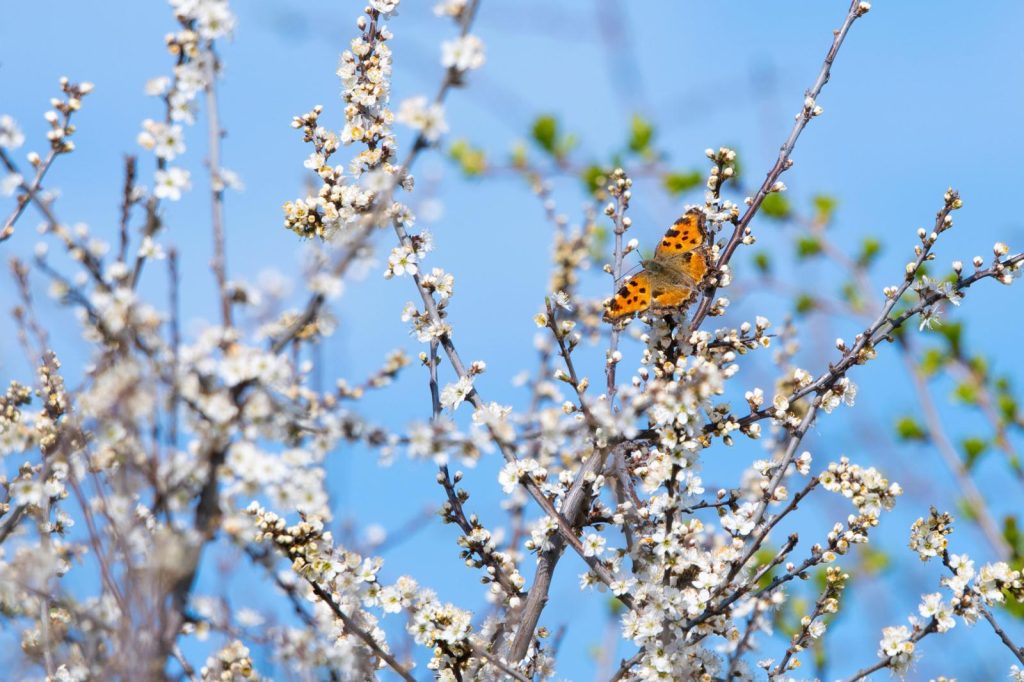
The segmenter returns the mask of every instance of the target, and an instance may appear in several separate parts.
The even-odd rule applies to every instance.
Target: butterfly
[[[698,208],[692,208],[671,226],[656,248],[653,258],[642,263],[644,269],[626,281],[610,301],[604,315],[605,321],[614,322],[643,311],[682,307],[691,301],[704,279],[710,267],[710,251],[705,226],[705,216]]]

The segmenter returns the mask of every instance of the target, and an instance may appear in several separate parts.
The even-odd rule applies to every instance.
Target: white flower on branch
[[[165,76],[160,76],[149,79],[144,86],[144,93],[148,96],[152,96],[157,97],[165,95],[170,87],[171,81],[169,77]]]
[[[10,172],[1,177],[0,178],[0,196],[8,197],[13,195],[16,190],[20,187],[24,180],[21,174],[14,172]]]
[[[196,20],[200,36],[207,40],[213,40],[230,35],[233,32],[236,20],[234,15],[231,11],[226,0],[203,0],[196,8],[193,15]]]
[[[884,627],[882,639],[879,644],[878,657],[891,659],[889,665],[896,673],[901,675],[908,670],[913,660],[915,649],[915,645],[911,638],[911,630],[906,626]]]
[[[433,9],[434,15],[441,17],[445,16],[452,17],[459,17],[465,8],[468,0],[442,0],[434,5]]]
[[[440,396],[440,402],[441,406],[454,412],[468,396],[472,392],[473,386],[472,378],[467,375],[462,377],[455,383],[446,385],[442,390]]]
[[[604,553],[607,540],[598,534],[594,533],[590,533],[583,539],[584,555],[590,557],[599,557]]]
[[[145,236],[139,248],[138,253],[139,258],[146,258],[156,260],[161,260],[166,258],[166,253],[161,245],[149,236]]]
[[[165,170],[157,170],[155,173],[155,182],[154,195],[160,199],[166,199],[172,201],[176,201],[180,200],[183,192],[191,189],[190,172],[179,167],[169,167]]]
[[[383,14],[394,13],[399,5],[400,0],[370,0],[369,5],[377,11]]]
[[[395,116],[396,120],[420,132],[428,142],[436,142],[449,130],[445,121],[443,105],[435,102],[428,103],[427,98],[423,96],[416,96],[402,101]]]
[[[394,248],[388,258],[388,267],[385,273],[385,277],[401,276],[406,274],[411,275],[417,274],[418,270],[417,263],[417,257],[410,247],[404,244]]]
[[[935,618],[938,632],[945,632],[955,627],[956,622],[953,617],[953,610],[951,605],[942,601],[942,595],[939,593],[933,593],[922,596],[922,601],[918,608],[920,615],[925,618]]]
[[[853,406],[857,392],[857,386],[847,377],[842,377],[828,390],[821,397],[821,408],[826,413],[831,413],[835,408],[844,403],[848,406]]]
[[[14,119],[9,115],[5,114],[0,117],[0,148],[12,150],[16,149],[22,146],[25,139],[24,135]]]
[[[484,43],[479,37],[469,34],[455,39],[443,42],[441,62],[442,66],[461,72],[477,69],[483,66],[485,62]]]
[[[169,161],[174,159],[185,151],[184,135],[180,125],[168,124],[150,119],[146,119],[143,123],[143,130],[138,137],[138,143],[144,148],[153,152],[159,158]]]
[[[754,517],[757,510],[757,505],[752,502],[746,502],[734,512],[730,512],[721,517],[721,522],[722,528],[739,537],[748,535],[755,529],[755,522]]]

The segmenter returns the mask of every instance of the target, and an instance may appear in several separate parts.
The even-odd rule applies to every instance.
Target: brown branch
[[[52,147],[47,156],[36,169],[36,174],[30,183],[22,181],[19,186],[23,194],[17,198],[16,205],[13,211],[8,215],[0,232],[0,243],[13,236],[14,231],[14,225],[30,202],[34,202],[45,217],[50,225],[58,224],[48,204],[39,197],[42,181],[58,155],[62,152]],[[10,172],[17,172],[15,166],[4,150],[0,148],[0,159]],[[68,114],[64,121],[65,128],[70,117]]]
[[[615,209],[613,214],[615,239],[614,246],[612,272],[612,296],[616,293],[622,277],[624,253],[623,244],[623,236],[628,227],[625,214],[629,201],[628,197],[619,193],[616,197]],[[617,390],[616,377],[618,347],[621,331],[620,325],[613,325],[610,334],[609,346],[606,358],[606,373],[608,398],[609,404],[613,406]]]
[[[624,679],[629,672],[643,657],[643,649],[628,659],[623,660],[618,670],[610,680],[610,682],[618,682]]]
[[[904,342],[901,346],[905,364],[909,373],[920,403],[928,434],[947,468],[953,476],[971,508],[973,517],[991,548],[1001,560],[1009,560],[1010,549],[992,516],[984,497],[975,484],[968,470],[950,441],[942,425],[942,421],[931,395]]]
[[[208,162],[211,185],[211,219],[213,234],[213,257],[210,265],[217,283],[220,299],[222,322],[225,327],[232,327],[232,310],[231,295],[227,286],[224,217],[224,184],[221,174],[221,143],[224,133],[220,126],[216,83],[219,60],[211,39],[207,44],[208,56],[205,90],[205,96],[208,124]]]
[[[518,662],[526,655],[541,613],[546,605],[553,573],[564,549],[566,536],[563,534],[552,539],[552,549],[541,552],[538,558],[537,569],[524,606],[515,638],[510,646],[509,661]],[[575,540],[575,529],[582,521],[581,517],[589,505],[591,497],[588,488],[590,483],[587,479],[601,472],[608,452],[607,448],[594,451],[581,466],[564,500],[559,518],[568,519],[574,533],[570,536]],[[627,594],[619,598],[628,605],[630,601]]]
[[[347,615],[328,592],[314,581],[308,580],[314,592],[331,610],[343,623],[346,629],[365,643],[373,652],[379,658],[395,671],[405,682],[416,682],[415,678],[390,654],[379,645],[374,638],[356,623],[354,619]]]
[[[889,667],[895,659],[895,657],[885,657],[877,663],[871,666],[861,669],[852,676],[846,679],[845,682],[856,682],[882,669]],[[924,628],[916,625],[910,640],[915,644],[928,635],[937,632],[937,621],[933,617]]]
[[[995,633],[1009,650],[1010,650],[1020,663],[1024,664],[1024,647],[1017,646],[1009,637],[988,609],[981,607],[980,610],[983,616],[990,625]]]
[[[930,238],[913,264],[908,264],[908,272],[903,282],[888,299],[875,320],[858,336],[853,346],[847,349],[840,360],[807,386],[793,392],[788,398],[790,405],[814,392],[823,392],[833,387],[855,365],[864,363],[866,359],[863,355],[902,326],[906,321],[946,298],[945,294],[936,291],[926,294],[916,303],[901,313],[892,315],[893,308],[914,281],[914,277],[930,254]],[[953,292],[961,293],[983,279],[1003,276],[1007,269],[1019,267],[1024,261],[1024,252],[993,262],[989,268],[981,269],[966,278],[961,278],[951,284]],[[735,421],[741,429],[763,419],[774,416],[774,409],[766,407],[753,412]],[[938,224],[947,213],[946,209],[939,212]],[[709,425],[704,431],[713,432],[717,426]]]
[[[814,116],[814,104],[830,77],[831,67],[846,36],[853,23],[867,12],[859,0],[852,0],[842,26],[834,32],[834,37],[815,82],[805,94],[805,102],[786,141],[781,147],[777,160],[766,176],[760,188],[750,200],[748,209],[738,221],[728,242],[720,255],[716,268],[719,273],[729,262],[734,252],[743,239],[754,216],[782,173],[790,168],[793,163],[790,158],[798,138],[808,123]],[[715,298],[716,284],[708,288],[690,324],[690,332],[698,329],[707,315]]]

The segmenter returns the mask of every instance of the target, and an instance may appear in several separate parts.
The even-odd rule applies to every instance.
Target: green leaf
[[[570,133],[565,133],[561,131],[558,119],[554,115],[546,114],[537,117],[532,124],[531,135],[534,142],[544,151],[559,160],[563,160],[576,145],[578,141],[576,136]]]
[[[863,299],[859,288],[854,282],[845,282],[841,289],[841,298],[855,311],[859,311],[863,309]]]
[[[466,177],[474,177],[479,175],[486,171],[487,166],[486,155],[482,149],[474,147],[465,139],[460,139],[453,142],[449,148],[449,157],[457,163]]]
[[[962,342],[963,324],[960,322],[953,322],[947,321],[940,326],[933,328],[933,332],[938,334],[946,340],[949,350],[950,355],[954,357],[959,357],[962,352]]]
[[[809,313],[817,307],[817,304],[813,296],[806,294],[799,294],[796,300],[795,307],[795,313],[802,315]]]
[[[965,498],[962,498],[957,501],[956,506],[958,511],[958,515],[969,521],[976,521],[978,517],[977,511],[971,503]]]
[[[1013,566],[1014,570],[1019,570],[1021,563],[1024,563],[1024,535],[1018,525],[1016,517],[1012,516],[1007,516],[1004,521],[1003,536],[1011,549]]]
[[[754,254],[754,265],[761,275],[768,275],[771,271],[771,261],[768,252],[762,250]]]
[[[969,469],[973,468],[979,457],[987,451],[990,445],[988,441],[979,437],[967,437],[962,440],[961,445],[964,452],[964,456],[965,466]]]
[[[552,115],[546,114],[537,117],[534,122],[532,128],[532,139],[544,150],[551,154],[555,155],[559,134],[559,126],[557,118]]]
[[[866,545],[862,545],[860,554],[861,560],[861,567],[868,575],[875,575],[880,573],[887,569],[892,562],[891,557],[886,552]]]
[[[998,410],[1003,421],[1008,422],[1013,422],[1017,420],[1018,407],[1018,403],[1012,394],[1005,392],[1000,392],[997,397],[997,402]]]
[[[767,566],[774,559],[776,550],[770,547],[763,547],[754,554],[754,565],[758,567]],[[762,576],[758,584],[761,587],[766,587],[774,579],[775,569],[772,569]]]
[[[581,178],[588,192],[592,195],[596,195],[600,193],[605,189],[605,185],[607,181],[607,172],[601,167],[595,164],[593,164],[584,169]]]
[[[932,376],[938,372],[949,360],[948,356],[940,350],[935,348],[930,348],[924,353],[919,366],[921,371],[927,376]]]
[[[861,246],[861,251],[857,259],[857,263],[862,267],[869,267],[881,252],[881,244],[877,239],[870,237],[865,237]]]
[[[655,133],[655,129],[652,123],[638,114],[634,114],[631,121],[630,135],[628,145],[630,151],[646,156],[651,156],[650,146]]]
[[[917,422],[912,416],[903,416],[898,419],[896,425],[897,436],[900,440],[907,441],[924,441],[928,440],[928,436],[927,432],[922,425]]]
[[[780,193],[771,193],[766,196],[761,205],[761,210],[767,217],[779,220],[787,219],[792,213],[791,203],[788,198]]]
[[[675,196],[702,184],[702,176],[699,171],[670,172],[663,176],[663,185],[667,192]]]
[[[820,242],[816,237],[810,236],[806,236],[798,239],[797,244],[797,257],[802,259],[817,255],[822,252],[822,247]]]
[[[964,381],[957,385],[953,393],[955,399],[963,403],[970,405],[974,405],[978,403],[979,399],[979,393],[977,385],[970,381]]]
[[[988,371],[988,363],[986,359],[983,355],[974,355],[968,360],[968,364],[974,373],[983,380],[987,379]]]
[[[830,195],[822,194],[818,194],[813,197],[812,202],[816,214],[815,218],[817,222],[825,223],[830,222],[838,205],[838,199]]]

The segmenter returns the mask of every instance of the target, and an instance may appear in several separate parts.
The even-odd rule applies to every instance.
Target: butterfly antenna
[[[631,277],[643,270],[643,258],[640,263],[635,264],[627,270],[623,272],[615,282],[616,289]]]

